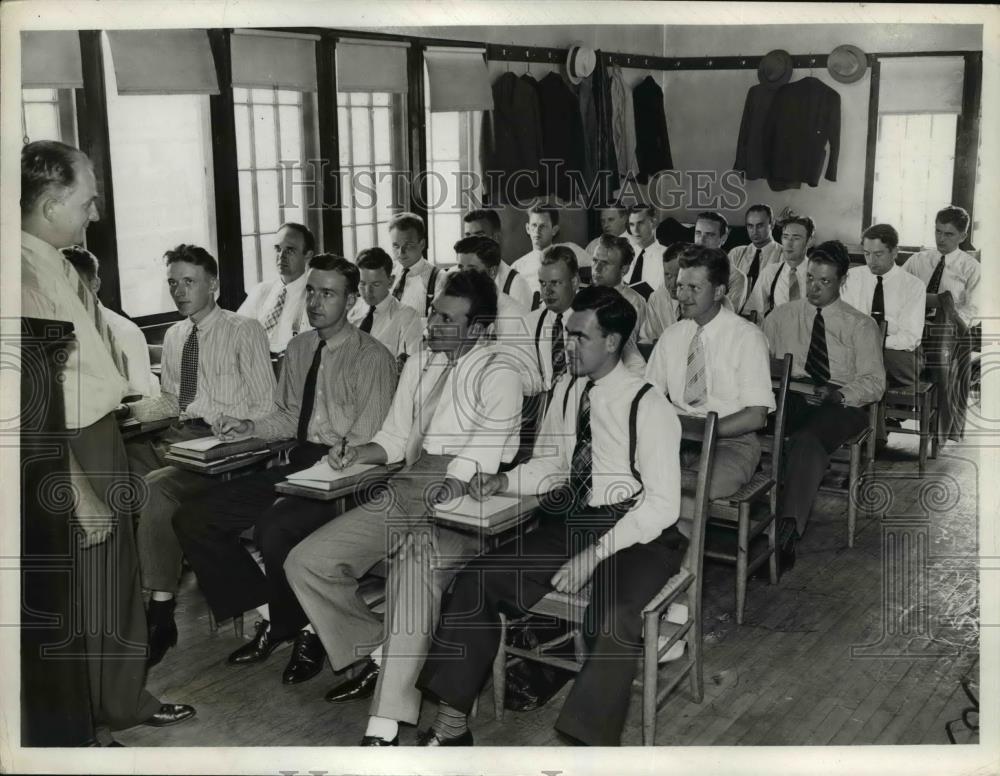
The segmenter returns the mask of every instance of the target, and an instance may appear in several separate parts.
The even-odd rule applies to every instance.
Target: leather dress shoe
[[[376,736],[365,735],[361,741],[360,746],[364,747],[371,746],[399,746],[399,738],[397,734],[393,739],[389,740]]]
[[[326,701],[332,703],[342,703],[371,697],[374,693],[379,673],[379,666],[370,659],[359,674],[352,679],[346,681],[329,691],[325,697]]]
[[[271,633],[269,627],[269,621],[263,620],[257,623],[257,630],[254,639],[237,649],[228,656],[227,663],[231,665],[243,665],[264,661],[284,640],[275,641],[271,639]]]
[[[282,683],[287,684],[296,684],[304,682],[316,676],[322,669],[325,658],[325,651],[317,634],[303,630],[297,635],[292,650],[292,654],[282,676]]]
[[[148,629],[148,638],[149,654],[147,658],[147,668],[152,668],[160,662],[170,648],[176,646],[178,638],[178,630],[175,622],[171,619],[168,623],[151,624]]]
[[[796,537],[793,533],[780,547],[778,561],[779,573],[779,577],[790,571],[794,568],[796,560],[796,546],[797,542]]]
[[[189,719],[195,716],[196,712],[195,708],[189,705],[179,704],[162,704],[159,710],[141,724],[153,727],[164,727],[180,723]]]
[[[462,734],[456,737],[446,738],[441,737],[431,729],[417,735],[417,746],[473,746],[473,738],[471,730],[467,730]]]

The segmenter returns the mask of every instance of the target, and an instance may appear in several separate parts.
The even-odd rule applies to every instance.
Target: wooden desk
[[[249,469],[263,462],[268,462],[273,458],[276,462],[281,454],[286,452],[294,446],[294,442],[290,440],[283,440],[271,443],[264,449],[237,454],[208,462],[201,462],[167,452],[163,458],[178,468],[209,476],[227,475]]]
[[[345,481],[331,490],[322,490],[297,484],[292,480],[285,480],[276,484],[275,489],[276,493],[328,502],[335,502],[333,508],[342,512],[347,510],[349,498],[361,492],[370,491],[386,480],[402,468],[402,464],[393,464],[377,466],[366,471],[360,475]]]
[[[152,421],[141,422],[133,418],[127,419],[119,424],[119,428],[121,432],[123,440],[127,441],[146,434],[162,430],[171,426],[179,418],[175,417],[170,417]]]

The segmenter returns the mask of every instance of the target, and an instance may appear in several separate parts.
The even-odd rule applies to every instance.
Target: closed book
[[[267,448],[267,443],[260,439],[253,437],[246,437],[234,440],[221,440],[216,437],[204,437],[202,438],[171,444],[168,450],[174,455],[201,461],[211,461],[229,457],[238,454]]]

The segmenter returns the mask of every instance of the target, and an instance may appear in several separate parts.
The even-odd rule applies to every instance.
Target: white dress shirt
[[[647,301],[648,314],[643,328],[640,332],[640,341],[646,343],[655,343],[660,337],[665,329],[679,320],[679,302],[671,296],[665,285],[655,290]]]
[[[776,263],[770,264],[762,270],[755,286],[749,298],[743,308],[743,312],[757,311],[759,325],[770,308],[776,307],[789,301],[788,290],[792,267],[782,260]],[[805,299],[807,289],[806,284],[808,265],[808,259],[804,258],[794,270],[797,274],[799,285],[799,298]],[[773,285],[773,306],[771,297],[772,291]],[[778,279],[775,284],[775,275]]]
[[[768,343],[760,329],[722,306],[717,315],[702,328],[701,336],[704,349],[707,400],[695,408],[683,401],[687,379],[687,362],[689,347],[699,326],[693,319],[684,319],[666,329],[659,339],[647,367],[645,378],[665,393],[680,413],[693,416],[704,416],[709,412],[716,411],[721,419],[749,407],[760,406],[772,411],[775,405],[771,381]]]
[[[736,267],[731,265],[727,292],[725,297],[728,299],[733,310],[737,311],[741,311],[747,299],[748,281],[746,274]]]
[[[501,464],[513,460],[519,446],[520,416],[522,402],[519,373],[494,345],[480,341],[457,362],[446,377],[440,397],[423,439],[422,449],[429,454],[456,456],[447,469],[447,475],[467,483],[477,472],[495,474]],[[371,441],[384,449],[389,463],[403,461],[413,424],[420,419],[420,412],[438,377],[447,365],[447,355],[425,349],[407,361],[401,374],[393,402],[385,421]]]
[[[738,246],[730,250],[728,255],[732,266],[735,266],[747,275],[758,247],[752,244],[742,246]],[[782,246],[772,239],[759,250],[761,251],[759,268],[762,272],[765,266],[782,261]]]
[[[511,266],[523,276],[533,295],[540,290],[538,278],[542,255],[545,250],[532,250],[518,259]],[[574,252],[579,266],[590,266],[592,257],[577,244],[570,242],[563,243],[553,243],[551,247],[559,245],[571,248]]]
[[[433,267],[425,258],[421,258],[409,268],[402,295],[399,301],[415,310],[421,318],[428,316],[427,294]],[[394,274],[395,280],[392,290],[394,292],[404,270],[403,266],[397,263],[394,266]],[[439,271],[435,283],[434,294],[441,290],[444,279],[443,274]]]
[[[120,373],[90,313],[77,295],[76,271],[72,270],[72,282],[66,272],[67,261],[57,249],[36,237],[21,231],[21,316],[63,321],[73,323],[76,345],[67,348],[67,360],[62,369],[63,379],[62,390],[65,407],[65,424],[68,429],[79,429],[92,425],[113,410],[129,392],[128,382]]]
[[[634,257],[628,271],[625,275],[625,283],[631,285],[635,266],[640,254],[643,254],[643,266],[640,280],[648,284],[654,291],[664,285],[663,254],[667,248],[654,240],[649,246],[643,247],[633,243]]]
[[[901,267],[894,265],[883,276],[883,294],[887,326],[886,349],[912,352],[921,342],[924,326],[926,299],[926,285],[920,278],[904,271]],[[849,270],[845,284],[841,291],[841,298],[856,309],[870,316],[873,296],[877,283],[877,278],[866,265],[853,267]]]
[[[131,320],[101,305],[102,313],[116,340],[128,359],[129,367],[129,389],[131,393],[147,397],[159,397],[161,390],[159,380],[151,369],[148,343],[140,328]]]
[[[553,334],[557,315],[544,306],[525,315],[523,328],[529,333],[529,338],[520,340],[517,362],[522,376],[522,391],[526,397],[550,390],[552,386],[552,350]],[[568,341],[566,330],[567,322],[572,312],[571,308],[562,313],[563,338],[564,346]]]
[[[191,319],[187,318],[173,325],[165,334],[162,355],[162,390],[161,397],[141,400],[131,405],[133,416],[142,422],[178,415],[182,419],[199,418],[212,425],[223,414],[236,418],[256,420],[270,413],[274,407],[276,383],[268,349],[268,341],[262,325],[257,321],[216,306],[197,326],[199,343],[196,396],[182,413],[179,407],[179,398],[183,349],[193,326]]]
[[[980,262],[961,249],[957,249],[945,256],[945,265],[938,291],[949,291],[953,296],[958,314],[967,325],[974,325],[979,319],[979,287],[981,272]],[[940,252],[933,250],[925,250],[912,255],[903,266],[904,270],[924,281],[925,287],[929,283],[941,256]]]
[[[302,331],[307,331],[311,328],[306,314],[305,297],[306,282],[309,271],[307,267],[301,276],[287,285],[283,284],[280,277],[260,283],[248,291],[247,297],[237,310],[237,314],[257,320],[263,325],[267,317],[277,300],[282,288],[287,288],[286,295],[278,321],[268,336],[271,353],[280,353],[284,351],[289,340]]]
[[[532,305],[534,290],[523,276],[518,271],[512,280],[508,294],[523,306],[526,310],[530,310]],[[502,293],[513,268],[501,260],[495,280],[498,292]]]
[[[592,451],[592,494],[588,504],[595,507],[619,503],[639,493],[636,504],[597,542],[600,555],[606,557],[633,544],[649,542],[678,520],[680,502],[680,471],[679,460],[680,424],[673,408],[661,393],[651,389],[641,400],[638,408],[635,466],[642,479],[641,483],[632,476],[630,465],[630,415],[633,399],[645,382],[619,363],[610,373],[594,383],[590,391]],[[587,383],[587,378],[577,378],[570,388],[570,379],[562,378],[570,390],[568,403],[558,396],[552,400],[535,449],[541,454],[508,472],[510,492],[525,495],[541,495],[569,481],[580,396]]]
[[[420,317],[415,310],[395,299],[390,292],[376,307],[370,334],[380,342],[395,356],[403,354],[411,355],[417,352],[421,346],[424,327]],[[359,297],[357,303],[348,313],[348,322],[359,327],[367,314],[369,306]]]

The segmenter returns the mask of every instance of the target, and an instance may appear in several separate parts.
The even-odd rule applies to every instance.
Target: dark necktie
[[[640,251],[640,252],[634,263],[631,279],[628,285],[634,285],[642,281],[643,275],[644,253],[645,249]]]
[[[188,406],[193,402],[197,394],[198,376],[199,346],[197,326],[192,326],[191,331],[183,347],[181,360],[180,381],[180,386],[178,398],[180,411],[184,412]]]
[[[375,309],[375,305],[370,305],[366,315],[362,321],[359,328],[363,332],[370,334],[373,324]]]
[[[393,296],[398,300],[401,300],[409,270],[408,268],[404,268],[393,292]]]
[[[817,307],[812,329],[810,344],[805,366],[805,371],[818,384],[826,384],[830,378],[829,360],[825,332],[825,324],[821,309]]]
[[[302,397],[302,401],[297,432],[297,441],[302,442],[307,441],[308,428],[314,406],[317,378],[325,342],[320,339],[313,359],[307,374]]]
[[[885,309],[883,280],[883,276],[877,276],[877,284],[873,294],[871,306],[871,316],[879,325],[885,318]]]
[[[927,286],[926,292],[930,294],[935,294],[939,293],[940,284],[942,279],[945,266],[945,258],[943,254],[941,257],[935,268]]]
[[[589,379],[580,399],[577,421],[577,429],[576,440],[571,461],[570,482],[575,504],[582,506],[588,505],[593,488],[592,477],[592,438],[590,420],[590,413],[591,407],[589,395],[594,383]]]
[[[759,275],[760,269],[760,263],[761,249],[757,248],[747,273],[748,288],[747,289],[747,296],[752,291]]]
[[[553,385],[566,370],[566,356],[564,336],[564,330],[562,322],[562,314],[557,314],[555,323],[552,332],[552,352],[551,356],[552,364],[552,383]]]

